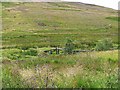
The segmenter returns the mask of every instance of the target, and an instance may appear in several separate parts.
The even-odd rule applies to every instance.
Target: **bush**
[[[112,40],[108,39],[103,39],[105,40],[100,40],[96,43],[95,50],[99,51],[103,51],[111,49],[113,47],[112,42]]]
[[[65,45],[65,53],[68,54],[72,54],[73,48],[74,50],[74,45],[72,41],[73,40],[68,39],[66,44]]]
[[[23,52],[21,52],[25,55],[36,56],[38,55],[38,51],[36,49],[32,48],[30,48],[30,49]]]

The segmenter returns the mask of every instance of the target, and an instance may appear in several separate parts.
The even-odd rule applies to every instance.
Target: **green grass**
[[[29,3],[19,4],[19,8],[13,5],[11,5],[15,3],[10,3],[8,8],[15,8],[15,11],[14,9],[10,11],[10,12],[6,9],[2,11],[3,17],[3,36],[2,41],[3,39],[3,48],[22,47],[26,47],[24,46],[31,47],[35,46],[42,47],[46,46],[44,47],[53,46],[51,47],[58,46],[63,47],[66,42],[67,38],[69,38],[75,41],[78,47],[82,48],[81,45],[82,42],[89,46],[96,42],[98,40],[102,39],[104,35],[104,38],[111,38],[114,43],[118,43],[117,32],[118,34],[117,23],[106,19],[104,19],[109,15],[114,14],[106,11],[107,15],[102,11],[101,12],[102,14],[100,18],[98,14],[95,13],[100,13],[90,10],[72,11],[70,11],[74,9],[77,10],[84,7],[76,6],[75,4],[67,3],[38,3],[40,4],[34,3]],[[64,9],[69,8],[63,6],[67,6],[71,7],[70,10],[54,10],[63,8]],[[112,26],[112,28],[106,28],[110,23]],[[88,15],[89,12],[92,12],[92,14]],[[97,20],[100,23],[96,23]],[[115,12],[114,15],[116,15]]]
[[[9,8],[8,7],[16,6],[17,3],[5,2],[6,3],[2,3],[2,6]]]
[[[118,21],[119,23],[120,19],[119,20],[120,17],[107,17],[105,18],[107,19],[115,21]]]
[[[20,87],[22,88],[26,85],[23,85],[21,78],[19,75],[15,75],[17,74],[17,70],[16,72],[14,71],[8,71],[11,70],[10,67],[5,66],[7,67],[5,67],[3,66],[4,69],[2,70],[3,74],[2,72],[3,76],[2,74],[3,77],[1,77],[5,79],[2,80],[2,84],[4,88],[13,88],[11,87],[15,88],[19,88]],[[13,72],[15,74],[13,77]]]
[[[6,81],[3,83],[3,87],[26,87],[32,87],[31,84],[30,84],[24,81],[24,76],[21,74],[20,73],[21,70],[27,72],[31,71],[36,72],[36,67],[37,65],[41,72],[41,74],[39,75],[46,74],[47,72],[43,70],[45,69],[46,70],[48,65],[49,68],[48,71],[49,74],[50,73],[55,77],[52,77],[52,81],[51,81],[47,84],[54,83],[56,87],[60,88],[64,87],[65,88],[70,87],[70,88],[74,87],[78,87],[78,88],[82,87],[93,88],[110,88],[108,87],[116,88],[117,86],[117,72],[118,66],[117,68],[118,56],[118,51],[109,51],[105,52],[101,51],[102,52],[96,52],[84,53],[73,55],[65,55],[67,56],[62,55],[58,56],[59,55],[53,56],[43,57],[41,58],[37,57],[33,59],[18,61],[20,60],[14,61],[15,60],[9,62],[3,59],[4,66],[3,67],[3,73],[4,79],[2,80]],[[12,76],[14,76],[17,78],[12,79]],[[16,80],[16,83],[13,83],[13,80]],[[47,66],[42,69],[43,65]],[[10,84],[11,85],[7,86],[8,82]],[[30,82],[33,79],[29,79]],[[22,82],[25,82],[24,84],[23,86]],[[19,86],[17,86],[17,83],[19,83]],[[43,87],[41,85],[37,87]],[[75,75],[72,75],[72,71],[73,73]],[[34,75],[34,73],[31,74]],[[36,78],[36,76],[33,77]],[[14,72],[17,71],[16,73]],[[114,59],[114,63],[113,61]],[[50,68],[50,72],[49,70]],[[9,82],[7,81],[11,81]],[[6,76],[7,75],[9,76]],[[70,76],[67,76],[68,75]]]

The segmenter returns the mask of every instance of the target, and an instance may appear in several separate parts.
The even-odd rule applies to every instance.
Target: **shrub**
[[[73,40],[68,39],[66,44],[65,45],[65,49],[64,50],[66,54],[72,54],[73,48],[74,50],[74,45],[72,41]]]
[[[96,43],[95,50],[99,51],[103,51],[111,49],[113,47],[112,42],[110,39],[103,39],[105,40],[100,40]]]
[[[30,48],[30,49],[23,52],[21,53],[25,55],[36,56],[38,55],[38,51],[36,49],[32,48]]]
[[[32,48],[30,48],[29,51],[31,56],[37,56],[38,53],[36,49]]]

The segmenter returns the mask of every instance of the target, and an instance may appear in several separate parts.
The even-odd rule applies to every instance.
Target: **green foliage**
[[[85,87],[90,88],[100,88],[102,85],[102,87],[106,87],[105,83],[102,78],[104,77],[97,79],[96,76],[93,76],[86,74],[86,76],[81,76],[77,75],[75,78],[76,82],[76,87],[79,88],[87,88]]]
[[[112,74],[110,74],[107,79],[107,83],[106,84],[108,88],[114,88],[119,87],[119,85],[118,81],[119,83],[117,73],[116,74],[114,73]]]
[[[2,72],[3,76],[2,74],[2,84],[3,86],[1,87],[6,88],[20,88],[21,86],[21,88],[25,86],[22,81],[20,76],[19,76],[17,71],[14,71],[14,73],[10,67],[3,67]]]
[[[35,56],[39,55],[38,54],[38,53],[36,49],[32,48],[31,48],[23,53],[26,55]]]
[[[110,39],[102,39],[104,40],[100,40],[96,43],[95,50],[100,51],[108,50],[112,48],[113,47],[112,42]]]
[[[68,39],[66,44],[65,45],[65,53],[68,54],[72,54],[73,48],[74,50],[74,45],[72,40]]]

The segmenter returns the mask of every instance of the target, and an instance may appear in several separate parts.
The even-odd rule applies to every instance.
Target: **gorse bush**
[[[112,40],[110,39],[103,39],[105,40],[100,40],[96,43],[95,50],[99,51],[103,51],[111,49],[113,47]]]

